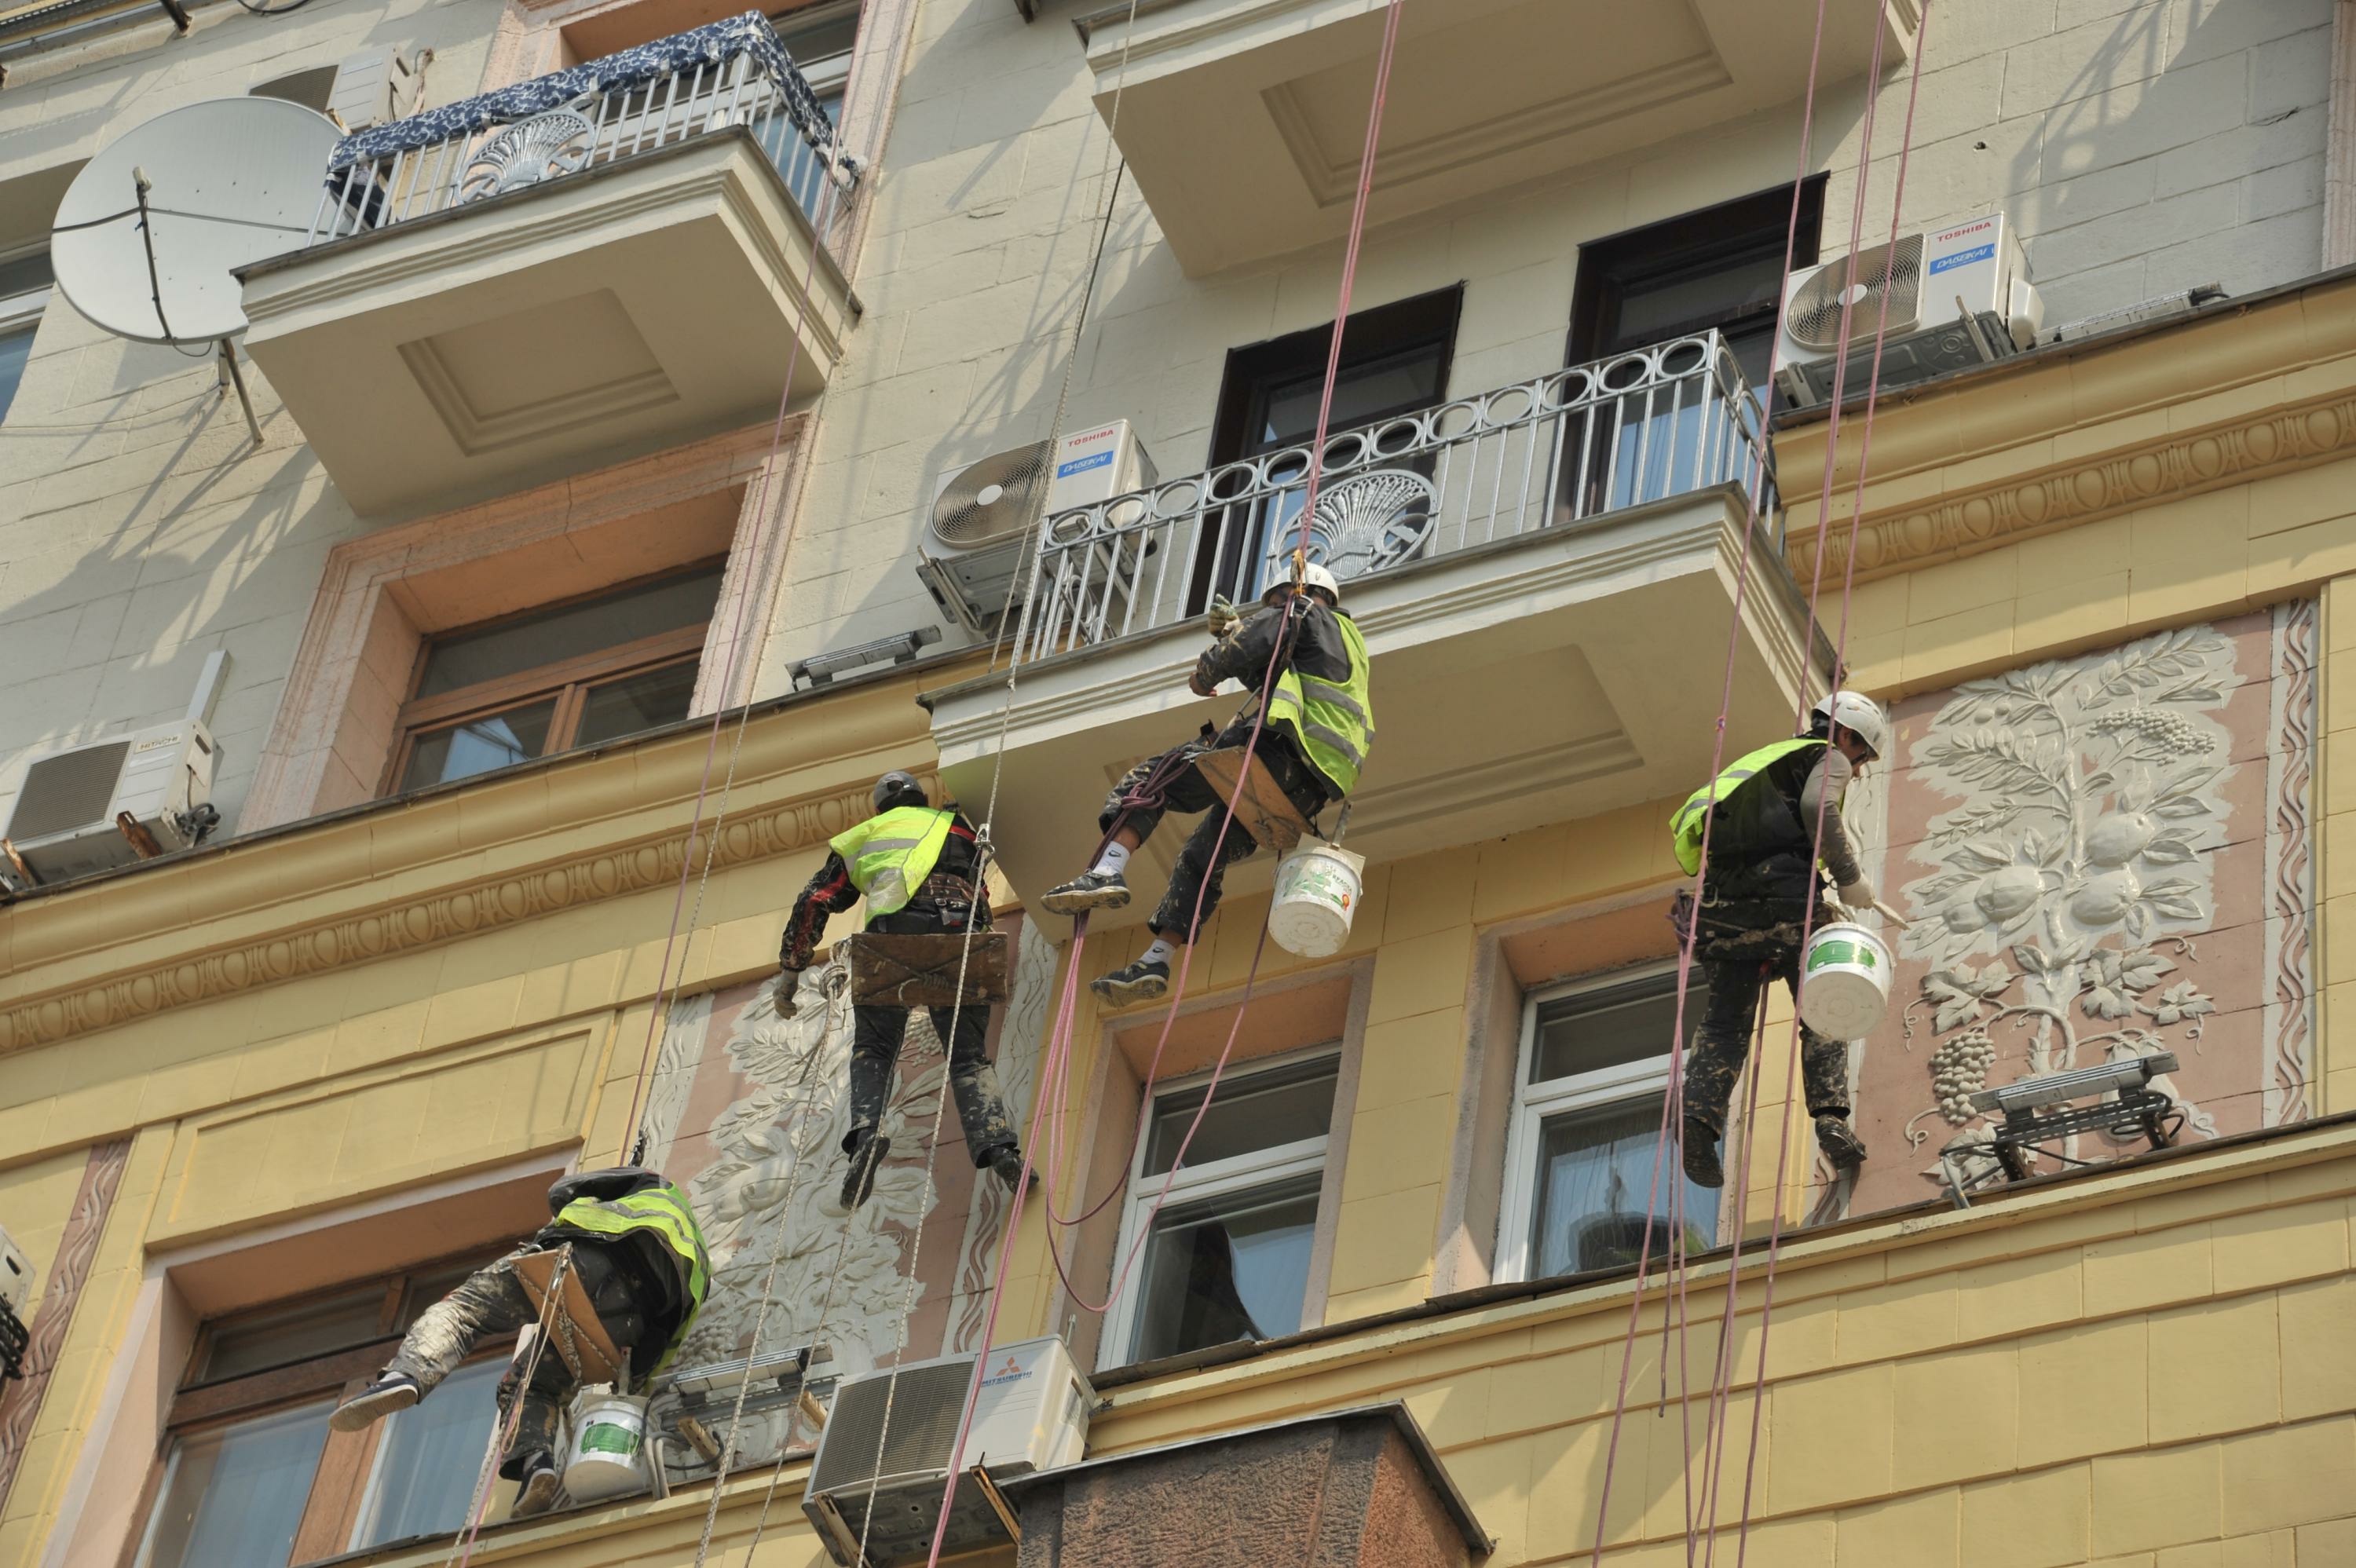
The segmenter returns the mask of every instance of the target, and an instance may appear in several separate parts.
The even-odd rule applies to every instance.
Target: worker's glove
[[[1223,597],[1215,597],[1205,613],[1204,623],[1206,633],[1215,639],[1223,638],[1244,619],[1237,608]]]
[[[776,1000],[776,1008],[779,1017],[789,1019],[797,1016],[798,1010],[798,989],[803,973],[801,969],[781,966],[779,974]]]
[[[1850,912],[1860,914],[1871,911],[1876,904],[1876,891],[1869,880],[1861,874],[1855,880],[1839,885],[1836,891],[1837,899]]]

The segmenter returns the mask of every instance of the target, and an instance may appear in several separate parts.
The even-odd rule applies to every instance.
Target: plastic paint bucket
[[[1881,1020],[1887,1010],[1893,963],[1890,949],[1876,932],[1851,923],[1834,923],[1813,933],[1807,946],[1798,1012],[1808,1027],[1828,1039],[1847,1041],[1866,1037]]]
[[[1353,915],[1362,895],[1364,857],[1329,845],[1310,841],[1282,860],[1276,872],[1274,896],[1269,920],[1269,933],[1285,951],[1305,957],[1324,957],[1338,952],[1349,936]]]
[[[564,1491],[573,1502],[587,1502],[644,1491],[650,1484],[647,1463],[647,1400],[606,1392],[584,1393],[574,1401],[572,1412],[572,1435],[562,1477]]]

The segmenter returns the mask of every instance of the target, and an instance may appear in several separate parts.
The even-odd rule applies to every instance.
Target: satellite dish
[[[332,120],[299,104],[262,96],[206,101],[164,113],[123,134],[83,165],[59,207],[49,251],[58,286],[82,315],[105,330],[133,340],[177,346],[224,342],[247,329],[235,268],[301,247],[318,209],[331,153],[342,133]]]

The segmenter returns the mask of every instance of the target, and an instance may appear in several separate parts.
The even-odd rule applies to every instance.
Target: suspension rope
[[[1665,1096],[1646,1213],[1656,1212],[1659,1186],[1671,1149],[1682,1142],[1686,1022],[1692,972],[1703,920],[1716,812],[1705,811],[1692,913],[1679,944],[1676,1006],[1672,1023],[1670,1082]],[[1723,767],[1752,549],[1758,529],[1761,499],[1772,481],[1769,429],[1773,412],[1775,389],[1772,376],[1762,394],[1746,504],[1719,710],[1714,728],[1709,778],[1715,779]],[[1590,1562],[1602,1562],[1608,1511],[1651,1253],[1653,1226],[1647,1222],[1641,1241],[1597,1512]],[[1817,0],[1797,160],[1778,298],[1777,334],[1779,342],[1788,303],[1804,183],[1812,163],[1813,124],[1828,0]],[[1682,1341],[1686,1286],[1683,1237],[1673,1232],[1664,1292],[1678,1296]],[[1681,1423],[1691,1398],[1688,1381],[1680,1386]],[[1681,1199],[1683,1180],[1681,1170],[1672,1183]],[[1690,1467],[1690,1435],[1688,1427],[1685,1463]]]
[[[488,1508],[491,1482],[498,1463],[519,1430],[522,1406],[530,1392],[547,1344],[571,1258],[570,1244],[561,1247],[524,1360],[524,1370],[502,1420],[495,1423],[471,1499],[466,1528],[455,1541],[444,1568],[467,1568]]]

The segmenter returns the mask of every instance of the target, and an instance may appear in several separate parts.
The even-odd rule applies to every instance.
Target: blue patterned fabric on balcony
[[[338,143],[328,164],[331,176],[357,164],[428,147],[602,95],[628,91],[705,65],[721,66],[741,55],[750,54],[760,72],[777,87],[793,123],[812,145],[822,149],[831,144],[832,126],[766,16],[754,11],[648,43],[595,60],[352,134]]]

